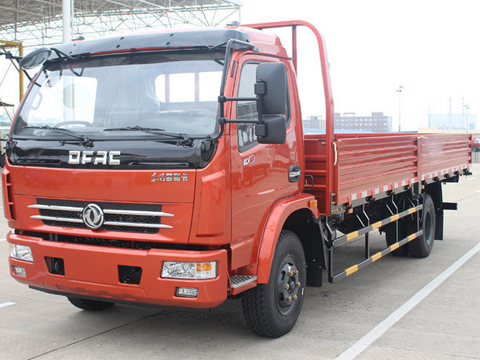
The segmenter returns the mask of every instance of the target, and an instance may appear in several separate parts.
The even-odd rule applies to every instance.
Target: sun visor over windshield
[[[219,30],[187,31],[167,32],[129,35],[113,37],[101,39],[78,41],[56,46],[55,48],[70,56],[76,56],[86,54],[91,54],[116,51],[147,49],[190,47],[212,47],[226,42],[230,39],[236,39],[247,42],[250,42],[248,34],[239,30],[227,29],[217,29]],[[55,53],[51,53],[50,60],[56,59],[59,56]]]

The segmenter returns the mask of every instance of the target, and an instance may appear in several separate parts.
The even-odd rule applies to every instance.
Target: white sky
[[[428,124],[428,112],[435,113],[448,113],[451,97],[452,113],[462,113],[462,98],[469,107],[468,113],[477,114],[477,129],[480,124],[480,0],[310,0],[242,0],[241,20],[242,24],[284,20],[306,20],[315,25],[325,36],[328,51],[336,113],[354,112],[358,115],[369,115],[373,112],[382,111],[393,118],[393,128],[398,130],[399,104],[398,86],[403,85],[401,110],[402,130],[413,130]],[[315,89],[318,65],[313,43],[302,43],[299,55],[302,61],[299,71],[303,116],[321,114],[319,89]],[[17,90],[5,86],[5,81],[0,91],[1,99],[8,102],[18,102]],[[0,82],[4,74],[4,65],[0,64]],[[7,83],[16,83],[14,74]],[[0,63],[6,64],[4,58],[0,58]]]
[[[325,36],[328,52],[336,112],[354,112],[358,115],[368,115],[372,112],[381,111],[393,117],[394,129],[398,129],[399,95],[396,91],[403,84],[402,103],[402,130],[413,130],[428,124],[428,113],[448,113],[451,98],[453,113],[462,113],[462,97],[469,108],[466,112],[480,115],[480,0],[406,0],[400,1],[378,0],[244,0],[240,21],[245,24],[257,22],[288,20],[306,20],[315,25]],[[299,68],[302,96],[306,101],[302,104],[304,115],[316,114],[314,104],[319,101],[315,98],[309,98],[311,83],[310,68]],[[311,57],[308,46],[304,46],[299,56]],[[480,127],[480,118],[477,118],[477,128]],[[310,66],[319,66],[313,61]]]

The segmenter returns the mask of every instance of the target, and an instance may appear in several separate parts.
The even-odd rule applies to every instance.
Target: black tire
[[[67,298],[71,304],[81,309],[89,311],[99,311],[104,310],[110,308],[116,304],[113,302],[108,302],[92,300],[85,299],[73,297],[67,297]]]
[[[289,332],[294,326],[299,316],[303,304],[306,279],[306,263],[304,251],[301,242],[295,233],[284,229],[280,234],[272,265],[268,284],[260,284],[256,287],[246,292],[242,298],[242,305],[245,319],[248,325],[253,332],[259,335],[272,338],[277,338]]]
[[[395,234],[396,236],[395,224],[391,224],[386,232],[386,238],[387,246],[393,245],[396,241]],[[391,252],[391,255],[397,257],[403,257],[408,256],[409,252],[408,244],[406,244]],[[399,240],[403,239],[406,236],[410,234],[407,234],[408,225],[403,219],[399,221],[398,225],[399,227],[398,231],[399,233]]]
[[[418,258],[425,258],[429,256],[433,247],[435,236],[436,220],[435,207],[432,199],[429,194],[425,195],[422,213],[421,223],[420,225],[423,231],[423,235],[413,240],[409,244],[409,248],[411,256]]]

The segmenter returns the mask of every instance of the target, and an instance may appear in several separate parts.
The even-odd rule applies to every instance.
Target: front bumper
[[[189,251],[153,249],[147,251],[130,249],[73,244],[48,241],[35,237],[14,234],[10,233],[6,236],[9,243],[30,246],[33,256],[33,263],[9,258],[11,275],[18,281],[29,285],[34,288],[43,289],[48,292],[67,294],[80,297],[90,297],[108,301],[130,302],[150,304],[196,308],[211,308],[219,305],[227,299],[228,279],[227,251],[223,249],[210,251]],[[216,278],[205,280],[189,280],[160,278],[163,261],[196,262],[218,261],[218,274]],[[139,284],[128,284],[120,282],[119,275],[119,266],[138,267],[142,269],[142,275]],[[47,265],[46,258],[58,258],[63,259],[64,267],[64,275],[50,273]],[[175,295],[178,287],[196,288],[199,290],[196,298],[179,297]],[[14,266],[25,268],[26,276],[18,276],[13,271]]]

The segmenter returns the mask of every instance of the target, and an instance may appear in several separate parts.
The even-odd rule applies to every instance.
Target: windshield
[[[120,55],[98,58],[94,58],[65,63],[54,63],[44,68],[31,90],[15,122],[13,134],[31,137],[68,138],[67,133],[87,136],[91,139],[131,137],[133,132],[146,137],[158,135],[159,132],[187,134],[191,136],[204,136],[215,133],[219,90],[221,83],[224,53],[214,52],[185,51],[173,53],[154,53],[142,55]]]

